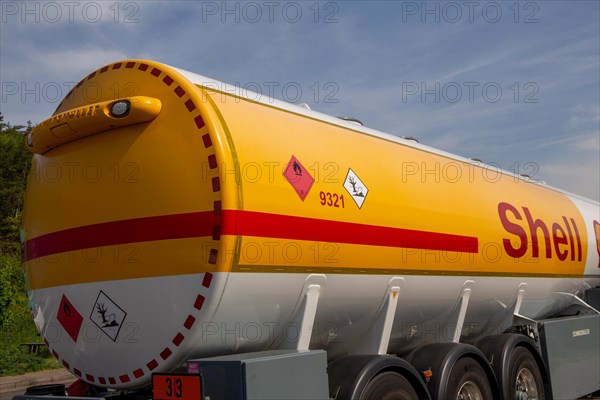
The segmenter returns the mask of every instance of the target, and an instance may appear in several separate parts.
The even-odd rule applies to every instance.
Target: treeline
[[[0,251],[5,254],[18,254],[20,250],[20,234],[21,214],[27,176],[30,167],[32,155],[27,149],[24,140],[26,134],[32,130],[32,123],[25,126],[19,125],[13,125],[4,121],[4,117],[0,113]]]
[[[21,214],[27,177],[32,157],[24,142],[25,137],[32,129],[31,122],[27,126],[13,125],[5,121],[0,113],[0,342],[0,376],[13,375],[42,369],[57,368],[58,364],[45,349],[39,354],[30,354],[22,344],[41,341],[34,325],[25,292],[25,282],[21,265],[20,245]]]

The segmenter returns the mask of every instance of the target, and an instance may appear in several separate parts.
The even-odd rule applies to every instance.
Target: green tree
[[[26,134],[30,132],[33,127],[30,121],[27,126],[13,125],[4,121],[4,117],[0,113],[0,251],[14,253],[19,251],[19,229],[21,221],[21,212],[25,190],[26,180],[31,162],[31,153],[27,150],[24,140]]]
[[[0,113],[0,343],[0,376],[19,374],[40,369],[57,368],[58,364],[46,350],[40,354],[28,354],[20,344],[40,341],[32,318],[24,288],[25,284],[19,252],[20,247],[19,234],[21,223],[21,213],[27,176],[32,158],[24,143],[25,135],[32,130],[31,122],[26,126],[13,126],[5,120]]]
[[[45,347],[40,353],[30,354],[22,343],[37,343],[41,341],[36,329],[24,290],[24,280],[19,255],[0,253],[0,376],[15,375],[38,370],[57,368],[61,367]]]

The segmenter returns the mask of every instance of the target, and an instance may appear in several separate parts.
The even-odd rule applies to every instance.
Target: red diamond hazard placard
[[[293,154],[290,160],[283,173],[283,174],[286,179],[292,186],[302,201],[306,198],[314,182],[314,179]]]
[[[81,326],[83,321],[83,317],[79,313],[65,295],[63,295],[60,303],[59,308],[57,315],[57,319],[72,339],[76,342],[78,337]]]

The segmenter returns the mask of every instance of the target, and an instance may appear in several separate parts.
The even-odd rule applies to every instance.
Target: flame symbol
[[[296,175],[298,176],[302,176],[302,169],[300,165],[295,161],[293,163],[293,169]]]

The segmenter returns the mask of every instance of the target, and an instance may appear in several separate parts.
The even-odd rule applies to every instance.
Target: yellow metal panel
[[[117,99],[145,96],[159,100],[163,105],[154,120],[107,130],[63,144],[43,154],[35,154],[28,182],[24,223],[26,246],[25,253],[30,260],[26,263],[31,288],[35,288],[91,281],[123,279],[154,276],[161,273],[171,275],[191,273],[190,263],[195,263],[196,273],[222,268],[209,261],[209,256],[201,253],[204,246],[216,242],[213,238],[213,225],[206,227],[205,238],[169,240],[158,242],[138,243],[138,259],[151,261],[146,267],[124,268],[107,257],[96,263],[73,263],[66,261],[72,256],[93,253],[89,248],[102,250],[98,243],[111,242],[111,233],[96,228],[118,221],[134,221],[164,216],[204,213],[209,217],[214,211],[216,201],[220,201],[222,192],[214,189],[206,171],[210,170],[209,155],[220,160],[223,153],[211,132],[219,130],[219,123],[196,87],[171,68],[139,59],[113,64],[96,71],[82,81],[62,102],[55,115],[92,104],[106,104]],[[123,246],[132,238],[144,237],[144,232],[118,232],[114,235],[125,237]],[[78,241],[80,232],[87,236],[79,248],[71,249],[70,241]],[[126,224],[115,225],[115,229],[144,229],[139,223],[131,228]],[[172,236],[177,237],[177,227],[170,226]],[[54,250],[39,248],[43,246],[57,246]],[[38,255],[55,254],[47,257]]]
[[[354,244],[336,243],[336,265],[344,268],[405,270],[484,274],[581,275],[585,266],[587,250],[587,235],[581,214],[571,200],[563,194],[501,173],[489,166],[480,166],[456,160],[258,103],[214,91],[209,93],[222,116],[236,149],[237,165],[220,165],[220,172],[230,171],[223,179],[238,181],[243,199],[243,209],[270,214],[307,217],[317,220],[314,224],[315,235],[327,225],[317,221],[342,221],[370,226],[363,231],[365,236],[378,226],[436,234],[457,235],[476,239],[476,253],[452,251],[452,244],[447,248],[396,248],[374,245],[361,245],[359,236]],[[269,238],[244,238],[239,258],[239,267],[278,266],[288,267],[307,266],[332,267],[324,261],[312,259],[314,240],[294,240],[295,245],[285,242],[286,237],[280,237],[279,248],[298,245],[304,255],[301,261],[290,261],[281,256],[269,259],[265,251],[260,259],[248,253],[255,244],[264,250],[274,246]],[[284,171],[293,155],[314,179],[314,183],[305,199],[301,198],[284,175]],[[368,190],[360,209],[352,199],[352,194],[344,188],[350,168]],[[508,256],[504,241],[508,241],[515,248],[520,246],[519,231],[527,235],[526,253],[518,257]],[[517,210],[517,214],[498,209],[504,202]],[[532,239],[539,241],[537,255],[533,252]],[[565,261],[558,258],[558,253],[567,254]],[[339,232],[331,232],[332,243]],[[528,212],[533,222],[529,224],[526,218]]]
[[[162,252],[196,260],[197,271],[247,271],[362,273],[418,273],[494,275],[581,275],[585,266],[588,242],[583,218],[574,203],[564,194],[505,175],[488,166],[472,164],[271,106],[194,85],[169,66],[140,60],[133,60],[109,65],[87,76],[60,105],[55,114],[140,95],[156,99],[163,105],[154,120],[113,128],[69,142],[34,157],[25,206],[26,257],[32,288],[90,281],[156,276],[166,259],[156,257],[152,268],[118,275],[118,265],[106,261],[102,268],[75,278],[80,269],[65,262],[49,262],[49,256],[88,249],[133,243],[155,243]],[[146,217],[165,222],[168,230],[189,229],[184,233],[145,235],[141,232],[118,232],[111,243],[109,229],[147,230]],[[167,275],[191,273],[186,261],[164,270]],[[145,244],[139,245],[144,257],[154,254]],[[181,219],[198,217],[198,226]],[[51,250],[33,246],[40,243],[55,247]]]
[[[195,274],[200,272],[215,271],[215,267],[207,262],[209,251],[212,246],[212,241],[210,237],[130,243],[90,248],[55,254],[34,259],[28,262],[27,287],[38,289],[57,286],[94,282],[165,276],[166,275]]]

